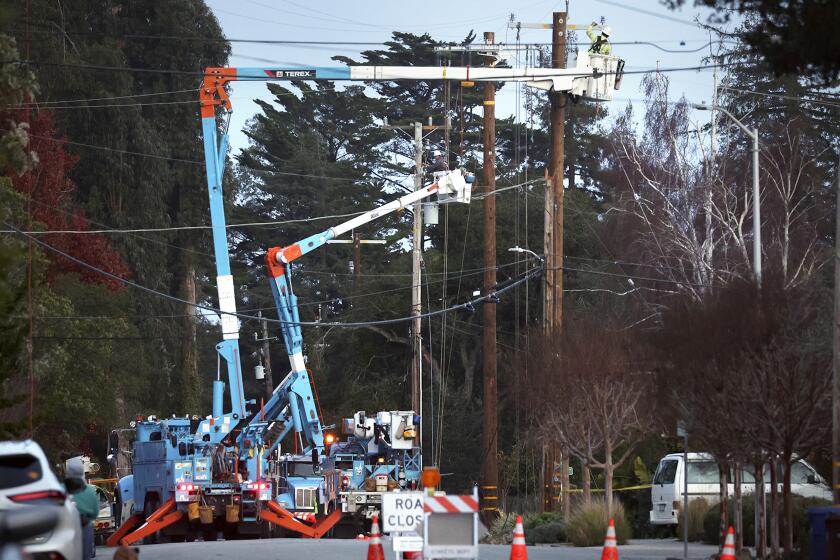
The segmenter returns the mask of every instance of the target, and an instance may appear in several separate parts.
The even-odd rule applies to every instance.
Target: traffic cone
[[[513,533],[513,539],[510,556],[510,560],[527,560],[527,553],[524,530],[521,515],[517,515],[515,527]]]
[[[381,541],[378,520],[378,516],[374,516],[373,519],[367,556],[367,560],[385,560],[384,549]]]
[[[729,526],[725,540],[722,552],[720,556],[719,560],[736,560],[735,541],[733,526]]]
[[[619,559],[614,518],[610,518],[601,557],[601,560],[617,560]]]

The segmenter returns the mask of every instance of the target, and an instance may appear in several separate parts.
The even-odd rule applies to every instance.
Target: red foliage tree
[[[37,157],[37,164],[27,172],[21,175],[12,174],[12,182],[16,190],[31,200],[32,219],[45,225],[47,231],[90,231],[90,223],[83,210],[74,207],[72,195],[76,187],[67,175],[77,162],[78,156],[65,152],[63,138],[56,129],[52,113],[47,110],[40,110],[27,119],[30,126],[28,151]],[[82,261],[122,278],[129,276],[129,268],[104,234],[82,233],[55,233],[41,236],[46,243]],[[60,273],[75,272],[86,282],[101,284],[113,290],[123,288],[121,283],[75,263],[57,254],[46,251],[49,259],[48,278],[51,283]]]

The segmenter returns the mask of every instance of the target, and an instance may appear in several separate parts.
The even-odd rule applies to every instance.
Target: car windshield
[[[653,480],[654,484],[672,484],[674,483],[678,461],[674,460],[662,460],[658,467]]]
[[[28,454],[16,454],[12,455],[0,456],[0,489],[6,489],[21,486],[35,482],[41,479],[43,474],[40,462],[35,456]]]

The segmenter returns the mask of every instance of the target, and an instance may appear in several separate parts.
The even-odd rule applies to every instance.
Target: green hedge
[[[566,538],[565,526],[562,521],[562,514],[559,512],[545,512],[527,516],[524,521],[524,527],[527,544],[531,545],[539,543],[552,543],[565,542]]]
[[[808,508],[831,505],[829,501],[818,498],[809,498],[793,495],[792,500],[794,546],[798,548],[807,548],[809,541],[809,528],[807,514]],[[708,509],[703,522],[704,530],[703,541],[710,544],[719,544],[720,539],[719,530],[719,504],[715,504]],[[742,497],[743,506],[744,538],[744,546],[754,546],[754,498],[751,494]],[[779,527],[782,532],[782,512],[779,511]],[[768,543],[770,519],[768,514],[767,524]],[[729,512],[733,511],[731,498],[729,504]],[[769,493],[767,499],[767,507],[769,512]]]

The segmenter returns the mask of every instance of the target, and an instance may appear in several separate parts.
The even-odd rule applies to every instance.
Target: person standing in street
[[[83,559],[86,560],[95,556],[93,522],[99,514],[99,500],[95,488],[91,485],[87,484],[85,478],[84,464],[81,457],[77,456],[67,460],[65,464],[65,484],[74,501],[81,518],[83,545]]]

